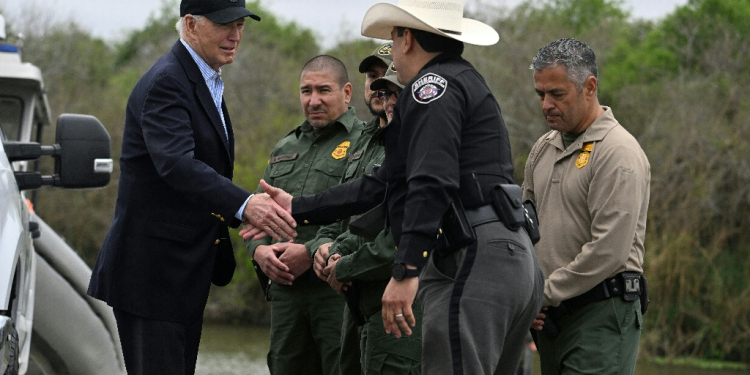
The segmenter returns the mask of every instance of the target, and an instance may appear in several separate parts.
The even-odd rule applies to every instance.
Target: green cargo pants
[[[643,321],[639,301],[626,302],[617,296],[606,300],[591,303],[572,313],[561,317],[557,322],[560,333],[555,339],[548,338],[541,333],[537,335],[542,375],[570,375],[574,374],[607,375],[630,375],[634,374],[638,348]]]
[[[422,331],[422,312],[420,303],[416,301],[412,307],[417,324],[412,328],[412,335],[408,336],[404,335],[399,339],[391,334],[386,334],[380,310],[369,317],[363,327],[361,336],[362,366],[364,375],[374,375],[378,374],[389,375],[421,375]]]
[[[270,292],[272,305],[271,318],[270,350],[267,357],[269,370],[272,375],[339,375],[339,357],[344,299],[339,295],[326,283],[321,281],[313,283],[299,278],[290,287],[273,283]]]

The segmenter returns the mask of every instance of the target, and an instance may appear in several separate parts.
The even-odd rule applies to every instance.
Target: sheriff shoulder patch
[[[427,104],[440,98],[446,91],[448,84],[447,80],[440,76],[433,73],[428,73],[415,81],[412,86],[412,94],[415,101],[422,104]]]
[[[336,148],[331,154],[334,159],[338,160],[343,158],[346,157],[348,148],[350,147],[350,141],[344,141],[336,147]]]

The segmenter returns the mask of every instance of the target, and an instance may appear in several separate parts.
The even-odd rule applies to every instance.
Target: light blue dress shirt
[[[228,144],[228,133],[221,105],[224,87],[224,84],[220,77],[221,75],[221,68],[217,71],[210,67],[190,46],[186,41],[180,38],[180,42],[184,45],[199,68],[206,83],[219,114],[225,131],[226,141]],[[242,205],[235,215],[238,220],[244,220],[243,215],[244,210],[249,200],[253,195],[252,193]]]

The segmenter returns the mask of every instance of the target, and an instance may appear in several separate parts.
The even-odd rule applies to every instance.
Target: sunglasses
[[[377,96],[380,100],[385,101],[389,100],[392,95],[397,99],[398,99],[401,92],[401,90],[396,91],[384,90],[378,90],[377,92]]]

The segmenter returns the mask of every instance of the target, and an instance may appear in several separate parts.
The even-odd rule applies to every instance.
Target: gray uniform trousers
[[[539,268],[533,246],[523,229],[513,233],[499,221],[476,226],[477,243],[444,257],[434,251],[421,275],[418,296],[423,305],[423,333],[422,374],[441,374],[465,375],[514,374],[527,333],[542,304],[544,278]]]

